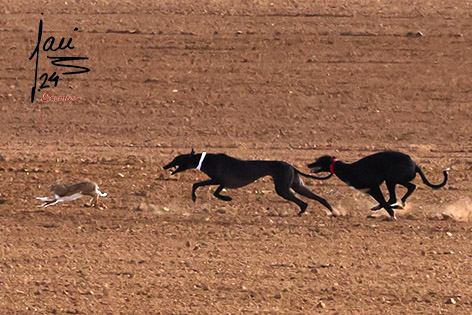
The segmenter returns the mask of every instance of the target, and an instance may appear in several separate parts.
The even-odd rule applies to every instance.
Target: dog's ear
[[[195,153],[194,149],[192,148],[190,155],[194,155]]]

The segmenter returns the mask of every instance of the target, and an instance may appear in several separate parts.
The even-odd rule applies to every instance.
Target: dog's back
[[[352,169],[356,171],[358,176],[363,177],[368,176],[374,178],[381,178],[384,180],[393,179],[391,180],[401,179],[403,180],[406,176],[410,181],[415,174],[416,165],[409,155],[395,151],[385,151],[370,155],[359,160],[359,161],[352,163]]]
[[[396,151],[382,151],[384,152],[379,152],[365,157],[361,159],[356,162],[352,163],[352,165],[357,165],[361,168],[361,165],[369,165],[369,167],[385,167],[385,162],[400,163],[404,163],[412,160],[409,155]]]
[[[244,160],[232,157],[225,154],[213,154],[208,156],[206,161],[207,165],[211,165],[211,168],[205,168],[205,171],[210,177],[221,181],[223,185],[228,188],[237,188],[242,187],[262,177],[269,175],[274,177],[274,176],[285,171],[280,169],[288,169],[292,168],[290,164],[280,161],[247,160]]]

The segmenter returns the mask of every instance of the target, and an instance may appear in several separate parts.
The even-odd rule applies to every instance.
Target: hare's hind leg
[[[85,205],[88,207],[97,207],[98,201],[98,195],[93,195],[88,204]]]
[[[59,202],[59,200],[55,199],[57,200],[54,200],[48,201],[43,204],[38,206],[39,207],[41,208],[50,206],[55,204]]]

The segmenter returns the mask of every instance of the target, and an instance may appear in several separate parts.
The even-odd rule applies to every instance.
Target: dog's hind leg
[[[275,190],[279,196],[290,201],[295,202],[300,208],[300,212],[297,214],[300,216],[305,212],[307,207],[308,207],[308,204],[302,200],[298,199],[295,195],[290,189],[290,184],[293,180],[291,178],[283,177],[277,177],[279,178],[274,177],[275,189]]]
[[[391,205],[395,204],[397,200],[396,199],[396,191],[395,193],[396,184],[395,182],[387,181],[386,184],[389,194],[389,200],[386,202]]]
[[[304,184],[301,178],[297,175],[295,175],[295,177],[291,187],[294,191],[304,196],[315,200],[319,202],[327,208],[333,213],[333,210],[329,203],[323,198],[315,194],[308,189]],[[299,215],[301,214],[300,212]]]
[[[272,176],[274,181],[276,193],[280,196],[287,200],[291,201],[295,203],[300,207],[300,210],[297,216],[301,216],[306,210],[308,204],[301,200],[297,198],[294,194],[290,189],[296,176],[294,172],[293,167],[287,166],[290,167]]]
[[[195,183],[194,183],[192,187],[192,199],[195,203],[196,199],[196,189],[202,186],[216,185],[220,185],[220,182],[216,180],[212,179],[204,181]]]
[[[225,186],[221,185],[215,190],[214,195],[214,196],[218,198],[219,199],[226,201],[231,201],[232,199],[232,198],[228,196],[222,195],[219,193],[225,188],[223,187]]]
[[[416,185],[412,183],[408,182],[401,182],[403,183],[398,183],[406,187],[408,190],[405,195],[401,198],[403,205],[405,205],[407,198],[413,193],[416,188]]]
[[[305,212],[308,205],[308,204],[297,198],[289,189],[285,190],[278,190],[276,189],[277,194],[287,200],[294,202],[300,207],[300,212],[299,210],[298,216],[300,216]]]
[[[388,212],[391,218],[396,219],[394,211],[391,205],[386,202],[384,197],[379,187],[380,186],[373,186],[368,192],[368,194],[372,196],[381,206],[383,208]]]

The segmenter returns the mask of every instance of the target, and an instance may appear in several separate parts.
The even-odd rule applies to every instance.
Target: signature
[[[50,96],[52,95],[48,92],[44,93],[41,99],[41,101],[46,102],[73,102],[78,100],[77,96],[67,96],[69,95],[63,96]]]
[[[39,25],[37,44],[32,54],[28,59],[31,60],[36,57],[34,84],[31,91],[31,103],[34,102],[36,91],[40,91],[43,89],[50,88],[50,84],[54,83],[54,87],[57,87],[61,75],[71,75],[89,72],[91,68],[70,64],[71,61],[85,60],[89,57],[63,57],[47,56],[47,58],[51,60],[51,64],[58,67],[71,68],[70,71],[63,72],[59,75],[55,71],[51,74],[43,73],[39,78],[41,84],[37,89],[38,78],[38,74],[39,56],[41,51],[46,53],[61,50],[71,50],[75,48],[72,44],[72,38],[69,38],[65,44],[66,39],[63,36],[55,47],[56,39],[53,35],[49,37],[42,44],[43,22],[41,19]],[[76,26],[73,31],[79,31]]]

